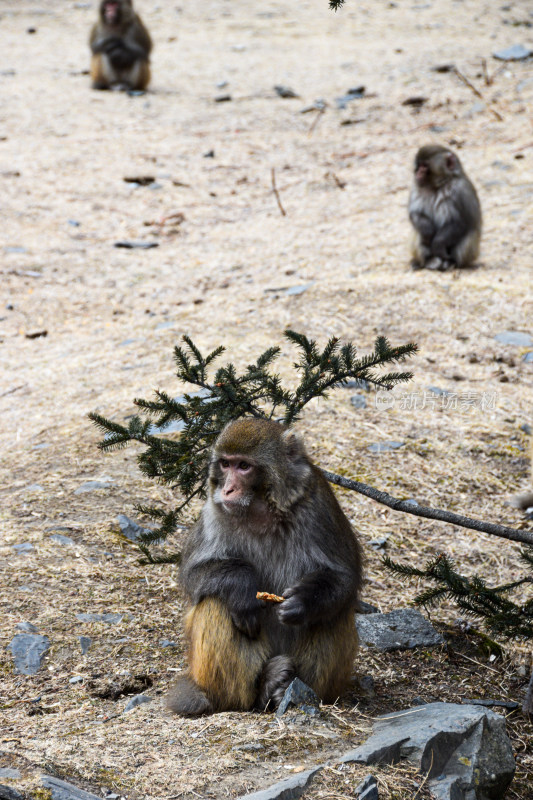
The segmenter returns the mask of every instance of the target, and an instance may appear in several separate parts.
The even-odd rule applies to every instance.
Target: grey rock
[[[355,788],[356,800],[379,800],[379,796],[378,791],[376,778],[370,774]]]
[[[324,111],[327,106],[327,102],[323,99],[317,99],[311,104],[301,109],[300,112],[301,114],[309,113],[313,111]]]
[[[379,650],[386,652],[395,650],[410,649],[419,646],[429,647],[437,645],[443,642],[443,638],[433,627],[430,623],[418,610],[407,608],[405,609],[397,609],[389,613],[365,615],[356,614],[356,624],[361,644],[368,647],[375,647]]]
[[[40,492],[44,491],[44,488],[39,484],[37,482],[26,487],[26,491],[29,492]]]
[[[367,406],[367,401],[366,397],[362,394],[355,394],[350,397],[350,402],[353,407],[357,409],[365,409]]]
[[[237,800],[297,800],[303,793],[309,785],[314,777],[322,768],[320,765],[309,770],[290,777],[275,784],[266,789],[239,797]]]
[[[529,351],[522,356],[522,360],[526,363],[533,363],[533,351]]]
[[[18,779],[22,777],[21,772],[17,769],[11,768],[0,768],[0,779]]]
[[[380,537],[370,541],[369,544],[373,549],[377,551],[381,551],[385,550],[390,533],[382,537]]]
[[[447,396],[451,394],[451,392],[442,388],[434,386],[428,386],[427,389],[430,392],[438,396]]]
[[[175,326],[176,322],[173,320],[167,320],[157,324],[156,329],[157,330],[163,330],[171,328]]]
[[[13,788],[5,785],[0,785],[0,800],[24,800],[24,796],[19,792]]]
[[[141,527],[140,525],[123,514],[119,514],[117,518],[119,523],[120,529],[122,534],[131,541],[135,542],[139,540],[139,537],[143,534],[145,534],[153,532],[149,529]]]
[[[36,633],[38,630],[38,628],[30,622],[24,621],[19,623],[15,626],[17,630],[27,633]],[[1,778],[1,773],[0,776]]]
[[[154,242],[125,241],[119,241],[114,243],[114,248],[133,249],[150,249],[158,247],[160,243]]]
[[[143,704],[152,702],[152,698],[148,696],[143,694],[139,694],[132,697],[128,702],[124,709],[124,713],[128,712],[132,710],[136,707]]]
[[[505,331],[493,337],[502,344],[527,347],[533,344],[533,339],[529,334],[521,332],[511,331]]]
[[[251,742],[240,745],[232,746],[232,751],[241,751],[248,752],[259,751],[264,749],[264,745],[257,742]]]
[[[53,800],[101,800],[101,797],[81,789],[65,781],[49,775],[41,775],[41,781],[44,787],[51,791]]]
[[[499,707],[511,710],[515,710],[519,707],[519,703],[515,701],[508,701],[493,699],[465,699],[461,701],[463,704],[472,705],[479,705],[485,707]]]
[[[371,675],[363,675],[357,677],[357,693],[363,695],[367,699],[373,699],[375,696],[375,685],[374,680]]]
[[[309,283],[301,285],[297,285],[292,287],[290,287],[285,290],[285,294],[289,296],[294,296],[302,294],[314,285],[314,281]]]
[[[358,612],[361,614],[370,614],[379,613],[379,608],[373,605],[362,600],[358,600]]]
[[[368,446],[369,450],[374,453],[389,452],[403,447],[405,443],[401,442],[393,441],[383,441],[385,442],[374,443]]]
[[[516,44],[509,47],[494,52],[493,54],[494,58],[504,61],[517,61],[527,59],[533,54],[533,50],[530,49],[520,44]]]
[[[315,715],[319,713],[319,708],[320,700],[314,691],[302,681],[296,677],[288,686],[276,712],[276,716],[279,717],[285,713],[290,705],[298,706],[304,713],[311,715]]]
[[[122,621],[124,614],[116,613],[108,612],[110,613],[80,613],[76,614],[76,618],[81,622],[103,622],[107,624],[116,624]]]
[[[24,553],[32,551],[34,549],[33,545],[29,542],[24,542],[24,543],[13,545],[12,548],[13,549],[18,553]]]
[[[275,85],[274,89],[279,97],[287,99],[299,98],[299,95],[293,90],[289,87],[281,85]]]
[[[21,674],[32,675],[38,671],[41,665],[41,661],[44,654],[49,648],[50,644],[48,637],[36,634],[19,633],[15,635],[8,646],[12,653],[15,663],[15,671]]]
[[[373,734],[363,745],[344,756],[341,762],[380,763],[394,763],[404,758],[428,775],[428,786],[437,800],[483,800],[502,798],[513,777],[515,769],[511,743],[506,733],[504,717],[479,706],[453,704],[437,702],[382,716],[375,722]]]
[[[51,540],[59,544],[67,546],[75,546],[76,542],[71,538],[67,536],[57,533],[50,535]]]
[[[533,431],[533,428],[527,423],[525,423],[520,426],[520,430],[524,432],[527,435],[532,435]]]
[[[73,493],[78,494],[89,492],[100,489],[105,489],[112,488],[113,484],[109,481],[102,481],[93,480],[85,482],[77,488]]]
[[[81,650],[83,655],[85,655],[88,651],[92,642],[92,641],[91,637],[85,636],[80,636],[79,639]]]
[[[173,641],[166,639],[161,639],[159,643],[162,648],[172,648],[177,647],[177,643]]]
[[[82,676],[75,676],[69,679],[69,683],[74,685],[75,684],[82,683],[84,679]]]
[[[364,98],[365,93],[365,86],[358,86],[360,87],[355,87],[348,90],[345,95],[342,96],[335,99],[335,102],[338,109],[342,110],[346,108],[347,104],[353,101]]]

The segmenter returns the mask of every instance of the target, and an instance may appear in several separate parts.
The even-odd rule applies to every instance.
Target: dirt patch
[[[235,797],[330,758],[332,764],[305,794],[306,798],[347,797],[368,769],[337,770],[334,754],[352,748],[368,734],[373,716],[422,700],[485,697],[522,700],[532,648],[515,642],[496,663],[477,650],[475,640],[434,650],[378,657],[362,652],[357,669],[374,677],[377,696],[369,702],[355,695],[324,711],[318,722],[279,722],[267,714],[223,714],[193,722],[170,717],[160,697],[184,662],[182,597],[173,567],[142,567],[135,547],[117,534],[117,514],[135,515],[134,503],[174,505],[172,490],[152,484],[138,473],[134,448],[103,457],[96,448],[99,436],[85,416],[91,410],[123,422],[134,410],[132,401],[159,387],[178,395],[171,349],[185,332],[205,351],[225,343],[228,359],[242,368],[273,342],[282,344],[279,373],[290,382],[293,353],[280,334],[289,326],[323,342],[334,334],[368,350],[379,333],[396,343],[418,342],[411,386],[394,390],[394,407],[383,410],[369,393],[365,410],[351,407],[349,389],[309,406],[299,424],[313,457],[323,466],[403,497],[519,527],[523,517],[502,502],[529,481],[524,424],[532,424],[532,364],[521,360],[528,348],[500,344],[493,337],[506,329],[533,333],[531,258],[532,187],[531,61],[501,65],[490,54],[515,42],[531,43],[525,4],[496,7],[491,2],[348,3],[335,15],[323,0],[294,5],[216,0],[186,5],[137,3],[155,42],[152,91],[141,97],[89,90],[87,37],[97,4],[0,0],[5,43],[1,79],[0,176],[3,198],[0,330],[2,373],[0,392],[2,580],[0,628],[6,645],[24,619],[52,641],[42,669],[34,678],[14,674],[10,651],[3,651],[1,764],[22,770],[17,786],[36,791],[40,771],[56,774],[99,793],[110,790],[135,798]],[[481,197],[485,221],[481,267],[459,273],[413,273],[408,269],[406,204],[414,152],[427,141],[442,141],[457,150]],[[416,590],[385,571],[368,541],[391,533],[386,546],[393,559],[424,560],[444,548],[467,575],[477,570],[499,583],[520,575],[519,548],[492,537],[392,512],[348,491],[338,496],[365,543],[368,580],[364,598],[387,611],[409,602]],[[149,675],[152,702],[118,715],[128,701],[92,697],[89,681]],[[517,758],[517,777],[507,797],[524,800],[533,781],[532,728],[513,712],[507,719]],[[400,798],[424,797],[423,777],[403,769],[379,771],[381,797]],[[119,623],[81,622],[75,614],[120,612]],[[367,446],[387,439],[405,443],[399,450],[375,455]],[[335,100],[361,84],[366,92],[340,110]],[[433,69],[454,62],[483,98],[451,72]],[[458,611],[444,606],[435,617],[452,625]],[[159,245],[149,249],[115,248],[120,240]],[[273,86],[286,85],[301,97],[282,99]],[[431,391],[431,386],[452,392],[453,403]],[[76,494],[91,479],[105,487]],[[81,652],[79,636],[92,638],[86,655]],[[272,168],[285,217],[272,191]],[[17,554],[12,545],[26,542],[34,548]],[[54,532],[70,537],[72,545],[51,539]],[[326,110],[301,111],[321,99]]]

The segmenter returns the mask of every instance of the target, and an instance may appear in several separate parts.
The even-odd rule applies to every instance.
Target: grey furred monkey
[[[310,462],[302,442],[291,429],[268,419],[244,418],[228,424],[218,437],[210,458],[208,498],[182,552],[181,580],[191,604],[186,620],[189,670],[169,691],[166,705],[175,713],[190,716],[221,711],[275,708],[295,675],[309,685],[326,702],[334,702],[350,682],[358,642],[354,615],[362,579],[362,559],[358,540],[321,470]],[[259,590],[284,597],[283,603],[266,603],[256,597]]]
[[[415,269],[424,268],[443,271],[456,267],[468,267],[478,258],[482,223],[482,213],[476,190],[466,174],[457,155],[449,149],[440,145],[430,144],[420,148],[416,154],[414,166],[414,178],[408,202],[409,217],[414,229],[411,266]]]
[[[139,16],[133,9],[132,0],[101,0],[99,7],[99,16],[91,31],[89,42],[91,50],[91,71],[92,87],[96,89],[108,89],[117,88],[133,90],[144,90],[151,79],[149,57],[152,47],[152,43],[149,33]]]

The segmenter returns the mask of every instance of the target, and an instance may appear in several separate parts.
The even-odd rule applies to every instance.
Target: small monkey
[[[184,548],[180,577],[192,605],[185,620],[189,647],[189,672],[171,688],[166,703],[174,713],[191,716],[229,710],[276,708],[291,680],[298,675],[326,702],[332,702],[347,688],[358,643],[354,615],[362,579],[362,559],[358,540],[321,470],[312,464],[299,437],[287,427],[267,419],[245,418],[229,423],[220,434],[212,451],[209,469],[208,498]],[[278,595],[278,603],[266,603],[257,597],[258,590]]]
[[[424,268],[443,271],[456,267],[470,266],[478,258],[482,221],[481,208],[475,188],[464,171],[457,155],[443,146],[430,144],[420,148],[416,155],[414,166],[414,179],[408,202],[409,218],[415,230],[412,245],[412,257],[411,266],[415,269]]]
[[[101,0],[99,8],[99,19],[92,28],[89,42],[92,54],[91,63],[92,88],[97,89],[119,88],[133,90],[145,90],[150,80],[149,56],[152,48],[152,42],[149,34],[138,14],[134,11],[131,0]]]

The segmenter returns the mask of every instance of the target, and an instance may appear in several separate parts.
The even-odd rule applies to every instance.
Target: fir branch
[[[416,345],[411,344],[393,348],[384,337],[377,338],[373,353],[358,359],[353,343],[342,343],[335,337],[331,337],[321,352],[315,341],[298,332],[287,330],[284,337],[299,350],[299,359],[295,366],[300,381],[293,390],[284,388],[278,375],[270,370],[281,352],[278,346],[269,347],[240,374],[231,362],[216,368],[213,379],[209,377],[209,369],[226,350],[221,345],[205,356],[189,336],[184,336],[181,343],[173,349],[179,379],[197,388],[177,398],[158,388],[153,399],[136,398],[134,403],[146,419],[136,414],[126,426],[111,421],[95,413],[88,415],[105,435],[99,446],[103,451],[116,449],[135,441],[143,445],[144,449],[137,457],[140,470],[145,475],[179,491],[184,501],[172,512],[161,515],[146,511],[160,523],[158,529],[146,535],[139,544],[146,559],[151,544],[163,542],[177,527],[179,513],[196,497],[205,496],[209,451],[219,433],[227,423],[242,416],[273,418],[275,414],[288,425],[297,420],[305,406],[314,397],[326,397],[330,390],[353,378],[389,388],[396,384],[410,379],[411,373],[392,372],[380,375],[378,369],[405,359],[416,352]],[[165,426],[176,421],[181,423],[175,437],[165,437]],[[151,563],[166,563],[167,558],[154,556]]]
[[[485,580],[478,575],[468,578],[459,574],[456,570],[452,560],[445,554],[441,553],[428,561],[423,569],[395,562],[388,555],[382,559],[385,566],[403,578],[408,577],[425,578],[438,585],[420,592],[414,599],[415,605],[429,607],[444,599],[452,599],[465,615],[481,619],[490,630],[507,638],[518,636],[528,639],[533,638],[533,598],[521,605],[514,603],[507,595],[514,589],[524,584],[533,582],[533,576],[526,576],[513,582],[493,587],[488,586]]]

